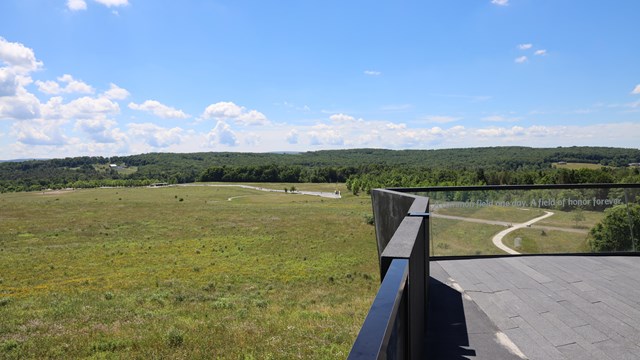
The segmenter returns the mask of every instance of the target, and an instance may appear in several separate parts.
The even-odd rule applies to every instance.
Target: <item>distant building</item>
[[[640,163],[636,162],[637,163],[631,163],[627,166],[632,167],[640,167]]]
[[[565,165],[568,163],[565,161],[560,161],[556,164],[559,165]]]

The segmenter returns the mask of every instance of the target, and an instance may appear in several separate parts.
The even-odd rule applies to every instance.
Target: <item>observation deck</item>
[[[373,190],[372,195],[381,274],[381,286],[350,354],[349,359],[635,359],[640,356],[640,261],[638,247],[640,228],[640,184],[589,184],[574,185],[459,187]]]

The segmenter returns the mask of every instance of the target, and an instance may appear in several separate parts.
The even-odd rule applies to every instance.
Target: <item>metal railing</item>
[[[391,188],[392,191],[430,197],[430,258],[437,259],[463,257],[551,254],[579,254],[604,255],[621,253],[630,254],[640,252],[640,228],[638,224],[638,207],[640,203],[640,184],[549,184],[541,185],[475,186],[408,188]],[[606,225],[607,218],[616,218],[611,213],[616,211],[620,214],[615,220],[625,224],[625,229],[617,229],[626,237],[626,241],[619,241],[614,245],[597,242],[599,224]],[[491,237],[506,228],[511,228],[504,237],[504,246],[494,246],[498,241],[492,243]]]
[[[475,258],[485,256],[513,256],[492,248],[495,254],[484,254],[471,248],[468,253],[438,256],[433,248],[434,240],[438,239],[431,231],[440,218],[450,221],[465,221],[475,226],[493,226],[492,231],[500,227],[524,231],[537,231],[544,234],[562,230],[567,238],[572,234],[586,234],[591,237],[595,221],[602,221],[613,207],[626,207],[627,234],[630,242],[623,248],[610,251],[560,251],[561,254],[631,254],[637,255],[640,248],[640,211],[632,216],[631,207],[640,207],[640,184],[572,184],[566,185],[467,186],[461,187],[400,188],[372,190],[372,197],[381,279],[381,285],[368,315],[349,355],[349,359],[419,359],[423,357],[427,319],[429,260],[449,258]],[[446,214],[445,210],[459,208],[486,217],[477,218]],[[518,211],[527,212],[534,219],[513,225],[507,220],[524,218]],[[540,214],[558,212],[556,223],[542,220],[550,216],[539,216],[536,211]],[[504,216],[504,221],[490,218]],[[570,226],[567,219],[575,222],[575,226]],[[466,237],[476,234],[466,233]],[[584,217],[583,211],[589,216]]]
[[[427,285],[428,281],[428,217],[429,199],[424,197],[377,189],[372,191],[372,195],[381,275],[381,286],[360,332],[350,352],[349,359],[421,359],[424,353],[424,338],[426,326]]]

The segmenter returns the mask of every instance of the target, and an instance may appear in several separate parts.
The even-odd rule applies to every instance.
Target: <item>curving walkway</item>
[[[269,192],[274,192],[285,193],[284,190],[273,189],[239,184],[180,184],[176,185],[185,187],[196,186],[223,187],[238,187],[242,188],[255,190]],[[296,194],[316,196],[326,198],[341,199],[341,194],[339,193],[337,194],[333,192],[325,192],[307,191],[298,190],[291,192],[292,191],[287,192],[291,194]],[[228,199],[230,201],[241,196],[236,196]]]
[[[539,221],[554,215],[554,213],[549,211],[545,211],[545,215],[535,218],[524,223],[514,225],[511,227],[502,231],[495,235],[492,239],[493,244],[500,249],[510,254],[521,254],[516,251],[505,245],[502,241],[505,236],[510,233],[516,230],[527,227]]]

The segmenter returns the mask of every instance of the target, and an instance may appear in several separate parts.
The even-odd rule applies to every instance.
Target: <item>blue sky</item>
[[[482,0],[373,2],[369,1],[63,0],[3,0],[0,4],[0,159],[132,154],[154,152],[237,151],[298,151],[369,147],[399,149],[423,149],[514,145],[545,147],[582,145],[640,147],[640,44],[638,40],[640,1],[628,0],[613,2],[582,0]]]

